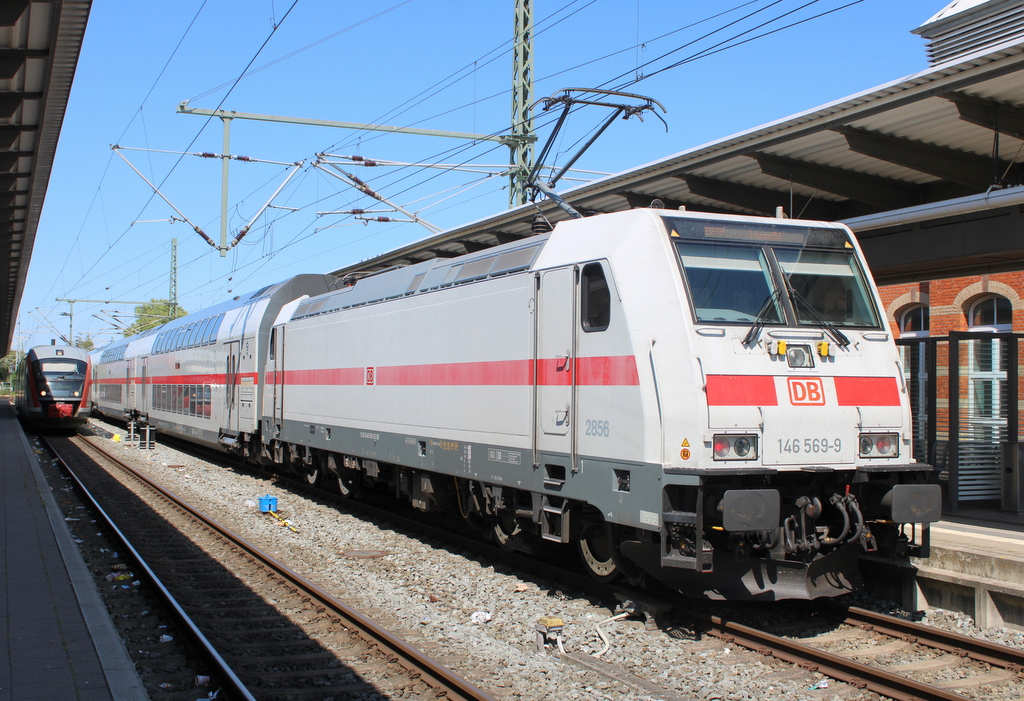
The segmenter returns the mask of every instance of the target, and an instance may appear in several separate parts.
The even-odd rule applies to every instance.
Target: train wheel
[[[359,478],[358,473],[353,470],[344,468],[338,472],[337,484],[340,494],[344,497],[350,497],[355,492],[359,485]]]
[[[607,530],[594,528],[588,531],[586,536],[577,541],[578,548],[582,562],[589,575],[600,582],[610,582],[619,578],[621,574],[620,570],[614,559],[614,549],[611,543]]]
[[[521,532],[521,528],[513,516],[509,516],[499,515],[493,526],[493,535],[496,543],[503,549],[508,551],[515,550],[509,544],[509,540]]]
[[[303,482],[312,487],[319,487],[323,482],[325,470],[319,462],[314,462],[309,465],[303,465],[299,471]]]

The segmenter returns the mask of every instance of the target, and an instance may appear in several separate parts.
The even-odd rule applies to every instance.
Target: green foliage
[[[134,310],[136,320],[124,330],[123,334],[126,338],[149,330],[166,322],[186,315],[188,311],[177,305],[172,316],[169,301],[165,299],[152,299],[149,303],[137,305]]]
[[[0,382],[9,382],[14,372],[18,362],[24,354],[22,351],[13,350],[0,359]]]
[[[89,351],[93,350],[95,347],[95,343],[90,337],[86,336],[87,337],[79,337],[75,342],[75,346],[84,350]]]

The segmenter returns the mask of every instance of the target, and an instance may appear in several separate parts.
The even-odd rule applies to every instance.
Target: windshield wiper
[[[781,292],[780,288],[776,288],[768,297],[760,309],[756,317],[752,326],[743,340],[743,345],[751,345],[756,341],[762,329],[768,320],[769,317],[768,312],[774,308]]]
[[[790,296],[794,303],[794,307],[798,304],[803,306],[811,320],[827,332],[836,342],[839,346],[844,347],[848,346],[850,342],[849,338],[836,328],[833,323],[829,321],[802,296],[790,283],[787,278],[787,288]]]

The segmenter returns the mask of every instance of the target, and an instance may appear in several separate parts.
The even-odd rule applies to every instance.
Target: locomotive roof
[[[340,282],[345,287],[302,301],[290,318],[295,319],[323,314],[391,299],[425,293],[442,288],[510,274],[530,269],[550,234],[546,234],[453,258],[436,258],[413,265],[395,268],[358,279],[350,285],[344,277]]]

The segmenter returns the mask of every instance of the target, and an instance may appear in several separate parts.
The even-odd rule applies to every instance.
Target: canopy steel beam
[[[753,153],[748,156],[757,161],[762,173],[781,179],[794,182],[866,204],[879,209],[893,209],[906,206],[908,202],[919,203],[921,195],[920,188],[914,185],[896,180],[762,153]]]
[[[785,192],[691,175],[677,176],[684,181],[692,194],[732,205],[764,215],[774,215],[777,207],[782,207],[789,214],[791,200],[794,211],[791,216],[807,219],[832,220],[842,218],[841,208],[834,203]]]
[[[844,135],[852,151],[972,188],[976,192],[983,191],[996,182],[993,172],[1003,173],[1009,164],[1000,160],[994,163],[993,159],[935,145],[851,127],[838,127],[833,130]]]
[[[1016,106],[1009,104],[976,97],[962,93],[952,92],[941,96],[954,103],[959,113],[960,119],[969,123],[1018,138],[1024,139],[1024,110]]]

